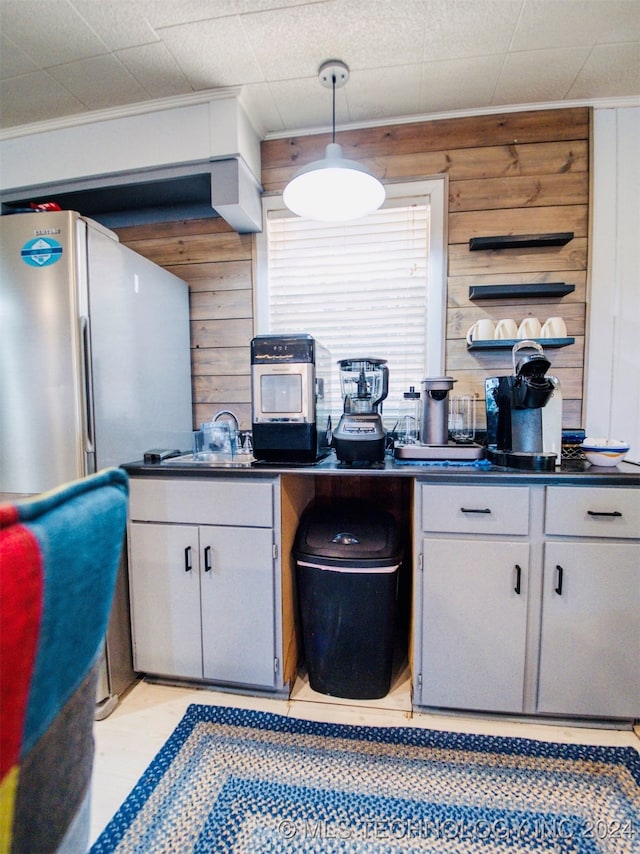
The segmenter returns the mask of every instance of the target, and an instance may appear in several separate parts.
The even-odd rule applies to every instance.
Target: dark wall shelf
[[[491,299],[505,297],[520,297],[524,298],[535,297],[561,297],[573,292],[575,288],[575,284],[544,282],[546,283],[506,284],[484,285],[469,285],[469,300]]]
[[[479,237],[469,239],[469,251],[536,247],[561,246],[566,244],[575,237],[573,231],[556,233],[525,235],[514,235]]]
[[[477,340],[467,344],[467,350],[472,351],[506,349],[512,349],[515,344],[520,343],[521,339],[489,339],[485,340]],[[531,339],[540,343],[543,347],[548,349],[565,347],[575,343],[575,337],[568,337],[566,338],[545,338]]]

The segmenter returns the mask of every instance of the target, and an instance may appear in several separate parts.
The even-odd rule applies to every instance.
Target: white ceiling
[[[328,58],[346,61],[352,74],[346,87],[337,91],[337,123],[386,122],[394,118],[517,105],[623,98],[640,95],[640,0],[11,0],[9,0],[0,0],[0,127],[10,127],[222,87],[239,86],[262,135],[277,135],[331,125],[331,93],[317,82],[317,68]]]

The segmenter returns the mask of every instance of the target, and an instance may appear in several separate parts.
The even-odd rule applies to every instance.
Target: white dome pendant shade
[[[301,168],[284,189],[283,200],[288,209],[299,216],[323,222],[341,222],[361,218],[379,208],[385,199],[385,191],[381,182],[365,167],[358,163],[343,157],[341,146],[335,142],[335,88],[345,84],[349,76],[349,70],[345,64],[334,59],[320,66],[319,77],[321,84],[333,89],[333,140],[326,148],[324,159],[313,162]]]
[[[286,187],[283,196],[284,203],[292,212],[300,216],[324,222],[345,221],[360,218],[379,208],[385,199],[385,191],[381,182],[365,168],[356,162],[343,158],[341,145],[331,142],[326,149],[325,158],[314,162],[300,169]]]

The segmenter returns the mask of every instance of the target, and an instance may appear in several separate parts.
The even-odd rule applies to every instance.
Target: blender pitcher
[[[378,412],[378,406],[388,395],[388,367],[385,360],[376,358],[363,358],[361,359],[344,359],[339,361],[341,390],[343,399],[343,412],[348,413],[366,414]]]

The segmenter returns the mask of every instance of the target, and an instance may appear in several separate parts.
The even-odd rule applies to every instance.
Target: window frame
[[[430,240],[427,264],[426,301],[427,311],[424,376],[436,377],[444,375],[445,363],[447,288],[447,264],[446,201],[448,197],[448,176],[444,174],[427,178],[385,182],[386,199],[396,199],[427,198],[430,205]],[[262,196],[263,228],[256,236],[254,306],[254,335],[268,333],[268,247],[266,221],[271,211],[289,213],[283,202],[281,192]]]

